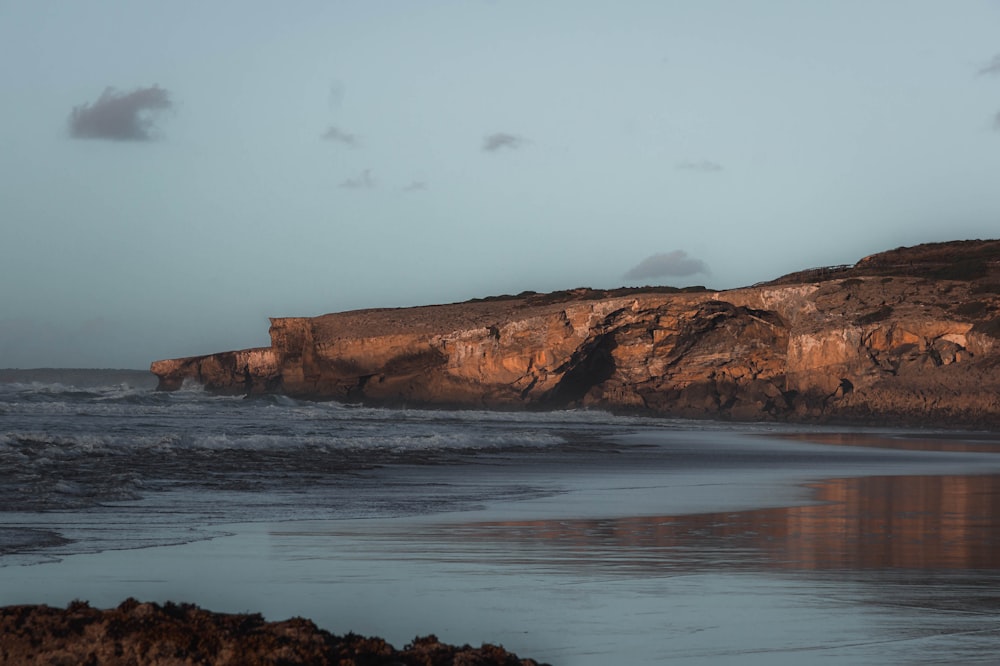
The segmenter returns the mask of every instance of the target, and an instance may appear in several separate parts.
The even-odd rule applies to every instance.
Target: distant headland
[[[586,407],[678,417],[756,421],[765,420],[1000,428],[1000,240],[969,240],[903,247],[863,258],[855,264],[805,270],[745,288],[717,292],[703,288],[646,287],[611,290],[577,289],[546,294],[530,292],[445,305],[352,311],[319,316],[271,319],[271,346],[154,362],[151,366],[162,390],[177,390],[185,380],[194,380],[214,392],[249,395],[279,393],[295,397],[396,406],[555,409]]]

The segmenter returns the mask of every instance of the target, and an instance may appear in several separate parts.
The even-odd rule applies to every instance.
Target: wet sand
[[[1000,646],[1000,456],[974,443],[942,452],[899,447],[905,437],[870,432],[864,446],[845,447],[737,433],[686,433],[683,442],[655,432],[626,436],[628,453],[607,455],[600,466],[528,467],[512,464],[464,468],[462,482],[553,487],[556,493],[516,502],[492,502],[472,510],[407,518],[257,523],[225,526],[230,536],[177,546],[74,555],[55,563],[0,568],[0,602],[64,605],[76,597],[105,608],[129,596],[155,601],[184,600],[221,612],[262,612],[269,620],[304,615],[330,631],[381,635],[398,646],[429,632],[450,643],[499,643],[518,654],[555,664],[834,664],[993,663]],[[438,467],[410,469],[414,483],[445,482]]]

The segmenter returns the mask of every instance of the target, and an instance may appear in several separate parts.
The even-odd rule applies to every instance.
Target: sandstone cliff
[[[255,394],[277,392],[297,397],[401,405],[531,408],[594,407],[698,418],[940,424],[961,427],[1000,427],[1000,241],[965,241],[901,248],[861,259],[857,264],[804,271],[751,287],[720,292],[697,289],[646,288],[599,291],[583,289],[547,294],[530,293],[447,305],[347,312],[308,318],[271,319],[271,347],[154,362],[151,368],[165,390],[177,389],[188,378],[215,392]]]

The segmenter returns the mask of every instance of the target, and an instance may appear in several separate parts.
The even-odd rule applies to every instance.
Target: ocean
[[[0,371],[0,604],[26,603],[115,605],[129,596],[155,601],[188,601],[222,612],[262,612],[269,620],[304,615],[330,631],[378,634],[399,645],[427,632],[453,643],[497,642],[521,655],[557,664],[994,663],[1000,654],[1000,443],[993,433],[699,422],[610,415],[601,411],[512,412],[385,409],[266,396],[252,399],[211,395],[194,384],[170,393],[154,391],[155,378],[145,372],[98,370]]]

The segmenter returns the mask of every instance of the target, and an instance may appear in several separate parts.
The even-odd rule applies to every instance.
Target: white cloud
[[[148,88],[139,88],[127,93],[120,92],[109,86],[93,104],[87,103],[73,107],[68,120],[70,137],[80,139],[99,139],[119,141],[148,141],[152,139],[158,114],[173,107],[168,91],[155,85]]]
[[[724,167],[720,164],[716,162],[708,160],[703,160],[699,161],[685,161],[678,164],[677,168],[681,170],[686,170],[710,173],[723,171]]]
[[[502,132],[498,132],[484,137],[482,149],[487,152],[496,152],[505,148],[515,150],[527,143],[527,139],[520,136]]]
[[[979,75],[1000,75],[1000,54],[998,54],[988,63],[981,67],[979,71]]]
[[[356,134],[346,132],[334,126],[330,126],[322,136],[322,139],[335,142],[351,147],[356,147],[361,144]]]
[[[706,264],[699,259],[688,256],[684,250],[676,250],[668,253],[660,253],[649,256],[625,273],[624,279],[631,281],[662,277],[680,277],[698,274],[709,274],[710,272]]]
[[[362,173],[355,177],[344,180],[339,186],[341,189],[368,189],[376,187],[376,182],[369,169],[365,169]]]

